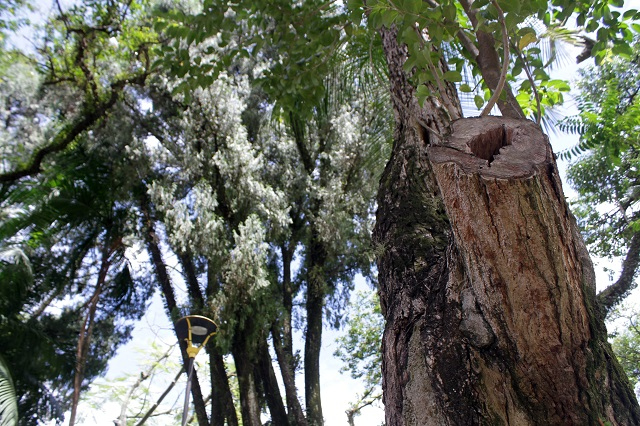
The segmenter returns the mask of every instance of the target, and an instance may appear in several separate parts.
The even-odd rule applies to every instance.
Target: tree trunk
[[[261,380],[264,393],[271,417],[271,421],[274,426],[289,426],[289,422],[273,366],[272,359],[270,355],[267,341],[263,339],[258,349],[259,353],[257,369],[257,375]]]
[[[166,266],[163,260],[158,238],[155,232],[154,220],[151,215],[150,208],[150,202],[143,187],[140,198],[140,209],[143,217],[144,227],[144,239],[152,261],[157,280],[163,294],[168,316],[173,323],[178,319],[179,311],[177,306],[174,292],[169,277]],[[203,396],[196,371],[193,371],[191,393],[197,417],[199,426],[208,426],[209,423]],[[188,375],[188,367],[189,363],[186,351],[186,343],[181,340],[180,345],[185,373]]]
[[[207,351],[209,355],[210,367],[212,405],[211,410],[211,417],[210,426],[224,426],[226,422],[230,426],[238,426],[238,421],[233,402],[233,398],[229,384],[223,357],[212,343],[207,346]]]
[[[306,303],[307,325],[305,340],[304,368],[305,372],[305,395],[307,415],[307,425],[312,426],[322,426],[324,422],[322,409],[320,389],[320,356],[322,336],[322,325],[325,295],[326,291],[322,268],[326,259],[326,252],[316,233],[313,229],[308,257],[309,268],[307,272],[307,292]]]
[[[273,326],[271,332],[273,340],[273,344],[280,369],[285,391],[288,413],[295,425],[300,426],[306,426],[306,420],[298,397],[297,388],[295,382],[295,364],[292,341],[292,324],[293,292],[291,280],[291,264],[293,257],[293,249],[289,248],[284,243],[281,248],[282,256],[283,284],[282,283],[283,303],[283,312],[281,321]],[[279,334],[282,329],[282,336]]]
[[[224,426],[226,418],[228,426],[238,426],[238,421],[229,384],[223,357],[216,347],[212,340],[205,349],[209,352],[212,402],[210,426]],[[199,284],[194,263],[192,259],[192,255],[188,253],[183,253],[178,255],[186,277],[187,287],[190,298],[192,314],[203,314],[207,316],[209,307],[207,306]],[[212,279],[215,274],[208,271],[207,280]]]
[[[244,334],[240,331],[236,331],[232,348],[232,352],[236,368],[237,375],[240,394],[240,401],[243,426],[261,426],[260,413],[260,404],[257,389],[254,371],[255,367],[255,352],[256,348],[248,343]]]
[[[449,124],[434,101],[426,100],[424,110],[418,108],[402,67],[404,60],[403,49],[397,45],[393,31],[382,30],[383,42],[388,60],[397,126],[393,153],[381,180],[374,237],[381,251],[378,262],[381,304],[386,321],[383,343],[383,387],[387,425],[542,424],[569,425],[640,424],[640,413],[633,393],[606,340],[606,331],[595,301],[594,276],[590,260],[565,201],[551,149],[539,127],[529,121],[502,118],[464,119]],[[442,140],[432,131],[415,124],[416,117],[447,138]]]
[[[223,355],[218,349],[213,341],[209,341],[206,349],[209,354],[210,366],[210,372],[212,391],[212,403],[211,426],[224,426],[225,422],[229,426],[238,426],[239,423],[233,399],[233,395],[229,383],[227,372]],[[207,282],[206,291],[207,299],[210,300],[217,294],[220,288],[213,262],[207,261]],[[204,297],[200,303],[205,306]]]
[[[107,241],[105,238],[105,246],[101,252],[102,259],[97,281],[94,291],[88,303],[88,309],[81,327],[78,340],[76,355],[76,362],[74,378],[74,386],[73,390],[69,426],[73,426],[75,423],[82,385],[84,378],[84,371],[86,366],[90,343],[92,335],[97,307],[107,276],[111,263],[110,258],[111,254],[110,250],[106,247]]]

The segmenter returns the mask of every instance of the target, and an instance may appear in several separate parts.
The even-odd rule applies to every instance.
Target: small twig
[[[498,19],[501,25],[503,42],[503,63],[501,75],[496,88],[492,96],[480,115],[482,117],[488,115],[493,107],[496,103],[505,85],[509,64],[509,40],[504,14],[496,0],[491,0],[498,13]]]
[[[418,124],[428,131],[432,133],[436,136],[442,141],[444,140],[444,136],[436,130],[431,128],[427,123],[423,121],[421,117],[416,116],[415,118]]]
[[[55,1],[55,2],[61,18],[68,32],[69,31],[71,26],[67,16],[63,10],[58,0]]]
[[[434,65],[429,52],[426,56],[428,60],[428,65],[436,83],[444,105],[452,120],[455,120],[461,118],[457,110],[453,105],[446,91],[446,88],[440,78]],[[421,44],[421,48],[425,48],[426,44],[422,35],[417,25],[414,25],[414,29],[418,36]]]
[[[529,66],[526,60],[523,56],[520,50],[515,46],[514,46],[519,58],[523,63],[525,72],[531,85],[534,96],[536,100],[537,108],[538,113],[536,119],[536,123],[540,126],[541,118],[541,106],[539,94],[532,75],[530,71]]]

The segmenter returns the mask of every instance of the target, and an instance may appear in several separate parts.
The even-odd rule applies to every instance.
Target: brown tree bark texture
[[[504,424],[596,424],[603,420],[615,424],[636,424],[637,417],[628,417],[634,410],[615,409],[617,395],[598,397],[597,392],[609,392],[606,385],[612,381],[605,365],[596,365],[599,342],[606,346],[606,335],[598,324],[597,312],[590,307],[595,299],[595,285],[591,262],[584,255],[585,249],[565,200],[550,145],[538,126],[527,120],[487,117],[483,119],[462,119],[453,124],[452,135],[445,144],[427,149],[451,225],[465,277],[462,290],[448,293],[462,305],[461,330],[471,344],[470,358],[481,386],[481,397]],[[622,399],[634,400],[632,392],[622,390]]]
[[[374,239],[378,246],[379,293],[386,322],[383,340],[383,388],[387,426],[507,424],[512,425],[640,425],[640,414],[636,399],[607,342],[606,330],[596,302],[592,264],[564,198],[550,145],[538,126],[526,120],[490,117],[449,122],[437,99],[429,98],[418,108],[413,89],[402,68],[406,52],[397,44],[393,29],[381,31],[390,72],[391,90],[397,125],[392,154],[381,179]]]
[[[637,402],[606,341],[606,332],[595,304],[594,277],[591,264],[573,218],[565,201],[550,145],[538,126],[529,121],[494,117],[459,120],[453,123],[451,136],[442,143],[425,148],[452,231],[445,267],[434,269],[442,274],[423,283],[428,294],[411,299],[414,326],[397,334],[407,343],[403,353],[394,342],[393,359],[385,358],[386,369],[393,362],[404,369],[394,373],[398,382],[392,388],[388,382],[384,390],[402,393],[395,401],[400,415],[387,417],[389,425],[466,424],[565,425],[640,424]]]

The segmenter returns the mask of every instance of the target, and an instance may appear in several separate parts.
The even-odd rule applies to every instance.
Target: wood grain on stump
[[[556,424],[581,424],[585,419],[576,417],[576,406],[589,406],[588,394],[580,390],[588,388],[588,346],[591,335],[588,311],[583,292],[591,286],[592,275],[583,273],[580,240],[563,195],[553,155],[547,138],[534,122],[496,117],[460,119],[454,123],[452,133],[442,145],[429,147],[428,152],[452,228],[468,286],[458,294],[462,308],[461,329],[480,352],[489,348],[494,355],[484,354],[477,359],[485,395],[491,406],[506,408],[501,412],[493,412],[507,424],[530,424],[536,418]],[[505,382],[504,368],[511,369],[510,379]],[[493,363],[499,358],[508,362]]]

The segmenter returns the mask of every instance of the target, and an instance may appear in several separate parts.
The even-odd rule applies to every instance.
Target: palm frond
[[[13,426],[18,424],[18,409],[16,392],[10,372],[9,368],[4,359],[0,355],[0,426]]]

